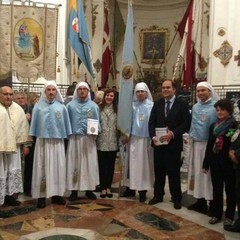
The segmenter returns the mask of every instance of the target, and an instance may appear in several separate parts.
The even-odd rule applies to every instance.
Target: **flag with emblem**
[[[82,0],[69,0],[68,7],[69,11],[68,30],[68,38],[71,46],[78,56],[78,57],[86,67],[89,72],[93,78],[94,79],[96,79],[95,70],[94,70],[92,57],[89,39],[86,21],[85,22],[85,17],[83,9]]]
[[[133,45],[133,18],[132,1],[130,0],[128,2],[128,12],[126,28],[125,33],[123,50],[122,59],[122,65],[120,83],[119,97],[118,106],[118,117],[117,122],[118,128],[124,136],[129,137],[131,132],[132,112],[133,89],[133,62],[134,58]]]
[[[108,81],[108,78],[112,62],[112,57],[110,41],[109,29],[108,18],[108,11],[109,10],[105,9],[105,20],[103,36],[103,47],[102,64],[102,73],[101,86],[105,88]]]

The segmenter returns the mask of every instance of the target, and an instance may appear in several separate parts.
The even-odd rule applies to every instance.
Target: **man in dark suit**
[[[180,176],[181,158],[181,154],[183,146],[183,142],[182,135],[189,130],[190,127],[191,117],[187,103],[175,97],[176,89],[175,84],[170,80],[165,80],[162,84],[162,92],[163,98],[155,102],[150,115],[149,124],[149,133],[152,140],[152,145],[154,148],[154,169],[155,173],[154,196],[149,202],[150,206],[163,201],[165,183],[166,175],[168,175],[170,192],[171,194],[175,209],[180,209],[182,196]],[[156,136],[156,128],[166,128],[166,133],[161,136],[160,138]]]
[[[22,169],[23,167],[23,184],[24,194],[27,196],[31,196],[31,190],[32,176],[33,162],[34,152],[35,142],[35,138],[33,138],[33,142],[30,145],[25,145],[25,147],[27,146],[29,151],[29,153],[25,156],[24,154],[24,163]],[[16,92],[14,95],[14,99],[16,103],[20,105],[24,111],[30,126],[33,106],[29,105],[27,99],[27,95],[23,92]]]

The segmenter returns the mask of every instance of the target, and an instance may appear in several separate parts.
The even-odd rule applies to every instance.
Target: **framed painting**
[[[140,44],[141,58],[141,62],[144,63],[155,64],[164,62],[166,53],[167,51],[169,37],[169,33],[168,29],[164,28],[158,28],[157,26],[153,26],[151,27],[146,29],[142,29],[140,32]]]

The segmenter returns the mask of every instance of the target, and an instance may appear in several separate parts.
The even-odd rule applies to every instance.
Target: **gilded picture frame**
[[[155,64],[161,63],[164,62],[168,46],[169,38],[169,30],[166,28],[158,28],[157,26],[153,26],[145,29],[141,29],[140,34],[140,41],[141,61],[142,63]]]

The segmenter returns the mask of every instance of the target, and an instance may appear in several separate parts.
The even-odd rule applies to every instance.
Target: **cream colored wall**
[[[210,31],[210,47],[209,60],[208,79],[213,85],[224,84],[239,84],[240,78],[240,69],[232,56],[229,64],[224,67],[221,63],[219,59],[213,56],[213,52],[218,49],[224,40],[228,40],[233,48],[233,57],[240,49],[239,42],[240,24],[238,24],[240,16],[235,9],[240,9],[240,0],[234,0],[229,1],[223,0],[210,0],[211,4]],[[144,10],[135,6],[133,0],[134,28],[135,26],[134,41],[134,49],[138,61],[142,68],[150,68],[152,64],[147,64],[141,63],[141,58],[139,34],[141,29],[145,29],[155,25],[160,28],[165,28],[169,29],[169,45],[172,40],[175,33],[174,24],[180,22],[186,9],[184,5],[176,8],[150,9]],[[57,72],[57,82],[61,84],[70,84],[70,63],[71,59],[67,56],[67,37],[66,26],[67,22],[66,13],[67,9],[66,0],[37,0],[42,2],[60,4],[59,11],[58,49],[57,65],[60,69],[60,72]],[[104,0],[86,0],[86,16],[94,63],[98,58],[101,62],[103,30],[103,4]],[[167,72],[167,78],[172,78],[172,68],[176,63],[181,41],[178,34],[170,51],[166,60]],[[107,86],[117,85],[120,77],[121,64],[122,58],[122,42],[117,54],[116,65],[118,73],[116,81],[110,78]],[[92,6],[98,5],[96,17],[96,28],[94,37],[92,39]],[[92,79],[83,65],[80,69],[80,79],[74,78],[71,81],[78,81],[85,78],[85,73],[87,73],[87,80],[93,85]],[[121,11],[125,22],[127,17],[127,4],[120,4]],[[226,34],[222,37],[217,34],[220,27],[226,30]],[[97,73],[97,79],[98,85],[100,85],[101,71]],[[135,70],[137,70],[137,64],[135,61]],[[109,19],[110,24],[114,19]],[[154,67],[159,68],[159,64]]]
[[[210,28],[210,47],[209,62],[208,81],[214,85],[240,85],[240,66],[237,66],[237,62],[234,60],[234,56],[239,54],[237,53],[240,49],[240,40],[239,42],[240,34],[240,15],[238,10],[240,9],[240,0],[211,0]],[[213,53],[215,50],[219,49],[221,45],[226,39],[229,42],[233,49],[232,57],[227,65],[225,66],[221,64],[220,59],[214,56]],[[223,36],[217,35],[220,29],[222,29],[227,33]]]
[[[186,6],[175,8],[160,10],[153,9],[150,11],[145,11],[134,6],[134,0],[133,3],[134,25],[135,28],[134,41],[134,50],[136,54],[138,62],[140,63],[142,68],[147,68],[151,67],[151,64],[141,64],[141,58],[139,34],[141,30],[155,25],[160,28],[167,28],[169,31],[169,37],[168,42],[171,42],[175,33],[174,24],[179,22],[181,20],[186,8]],[[104,0],[88,0],[86,3],[86,16],[90,40],[92,49],[93,61],[94,63],[98,58],[101,62],[103,31],[103,4]],[[61,2],[62,5],[59,9],[59,34],[58,51],[59,55],[57,60],[60,67],[60,73],[57,73],[57,82],[64,84],[69,84],[70,80],[68,76],[70,76],[69,64],[66,60],[66,25],[65,21],[67,21],[66,16],[66,1],[62,1],[52,0],[52,2]],[[180,39],[178,35],[173,44],[166,60],[167,65],[167,77],[172,78],[172,68],[176,61],[180,45]],[[117,71],[117,80],[109,78],[108,86],[118,85],[120,75],[122,56],[122,43],[116,55],[117,57],[116,61]],[[95,34],[92,39],[92,20],[91,7],[97,5],[96,24]],[[93,82],[91,77],[83,65],[80,69],[80,79],[84,79],[84,73],[87,73],[87,79],[92,85]],[[120,5],[122,14],[125,22],[127,17],[127,5]],[[101,71],[97,73],[97,82],[100,86],[101,81]],[[72,81],[79,81],[79,79],[72,77]],[[138,69],[135,61],[135,70]],[[159,63],[154,68],[159,68]],[[110,25],[113,19],[109,19]],[[49,0],[43,0],[41,1],[49,2]]]
[[[177,8],[163,9],[165,10],[157,9],[153,9],[145,11],[143,9],[139,9],[135,6],[133,1],[134,29],[134,50],[136,54],[138,63],[140,64],[142,69],[145,68],[152,68],[151,64],[146,64],[141,62],[140,38],[140,34],[141,30],[149,28],[154,25],[160,28],[167,28],[169,31],[169,36],[168,40],[169,46],[174,36],[175,32],[174,25],[180,22],[186,9],[186,6]],[[175,65],[180,47],[181,40],[178,34],[177,35],[170,50],[166,60],[167,78],[172,78],[173,70],[173,66]],[[116,54],[117,58],[117,70],[119,73],[117,76],[117,83],[114,84],[118,86],[119,78],[120,78],[121,62],[122,55],[121,51],[121,47],[118,53]],[[124,19],[126,22],[127,14],[127,5],[120,5],[121,11]],[[160,64],[157,64],[153,66],[159,70]],[[135,72],[138,68],[136,61],[135,60]]]

